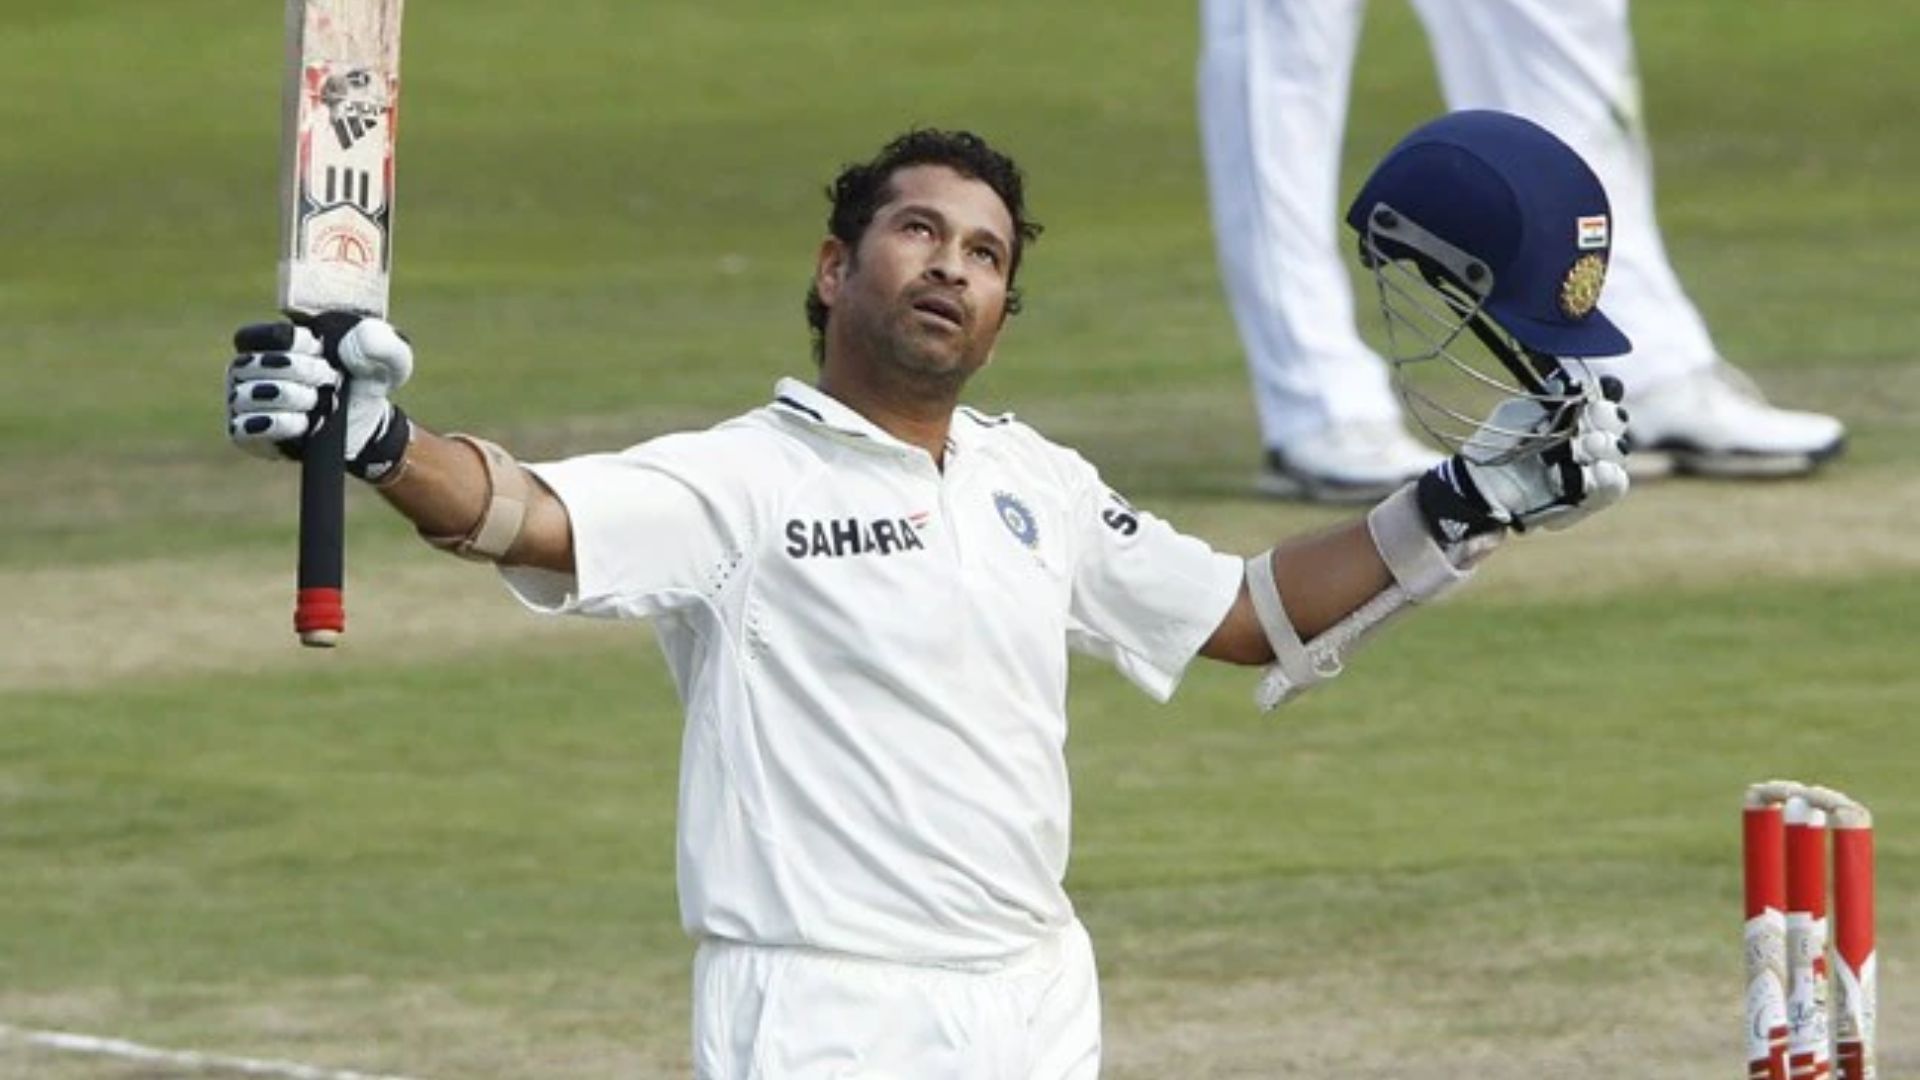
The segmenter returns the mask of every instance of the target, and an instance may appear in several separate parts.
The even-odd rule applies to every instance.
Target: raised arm
[[[1626,414],[1618,405],[1624,388],[1608,378],[1586,388],[1568,405],[1550,408],[1533,399],[1509,399],[1496,408],[1471,441],[1487,454],[1484,463],[1456,454],[1374,508],[1364,520],[1287,541],[1249,560],[1240,593],[1200,654],[1238,664],[1273,664],[1261,699],[1272,705],[1338,673],[1347,654],[1367,633],[1404,608],[1434,598],[1466,579],[1474,563],[1509,533],[1537,524],[1560,529],[1619,500],[1629,487],[1624,467]],[[1565,441],[1528,443],[1532,435],[1562,427],[1569,429]]]
[[[439,436],[412,422],[388,397],[411,377],[414,359],[409,344],[385,321],[326,314],[308,325],[277,323],[245,327],[234,336],[238,354],[228,368],[229,435],[238,446],[261,456],[300,459],[309,432],[336,415],[332,402],[346,372],[349,400],[346,451],[348,471],[369,483],[434,545],[473,558],[572,572],[574,563],[571,528],[564,505],[536,478],[495,445],[469,436]]]
[[[462,543],[481,538],[483,517],[504,533],[511,525],[512,507],[496,505],[494,495],[518,486],[523,507],[517,534],[502,541],[506,548],[495,559],[484,548],[464,553],[510,565],[528,565],[572,574],[574,568],[571,526],[564,504],[534,475],[491,444],[473,438],[441,436],[415,424],[398,473],[389,481],[374,486],[381,496],[412,523],[430,544],[457,552]],[[495,453],[492,471],[485,459]]]
[[[1299,636],[1310,641],[1385,590],[1394,580],[1373,539],[1364,518],[1312,534],[1289,538],[1262,556],[1270,560],[1273,578],[1289,619]],[[1202,647],[1201,654],[1212,659],[1244,665],[1267,664],[1275,654],[1255,608],[1249,587],[1245,582],[1218,629]]]

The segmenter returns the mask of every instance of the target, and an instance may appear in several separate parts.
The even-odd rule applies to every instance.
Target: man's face
[[[891,198],[879,208],[853,252],[832,238],[823,246],[815,280],[822,299],[831,309],[827,344],[829,357],[883,364],[921,379],[959,383],[988,362],[1005,314],[1014,225],[1005,204],[990,186],[940,165],[916,165],[894,172],[889,183]]]

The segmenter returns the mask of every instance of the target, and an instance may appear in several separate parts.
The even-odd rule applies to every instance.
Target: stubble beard
[[[978,346],[971,331],[961,326],[950,334],[938,335],[920,324],[921,314],[903,299],[880,319],[861,320],[851,327],[854,347],[867,358],[866,369],[875,377],[921,398],[953,399],[982,363],[973,356]]]

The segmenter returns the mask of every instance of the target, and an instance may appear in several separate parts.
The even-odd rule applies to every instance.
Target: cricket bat
[[[341,310],[385,317],[389,296],[402,0],[287,0],[280,182],[281,241],[277,296],[278,308],[294,316]],[[346,415],[343,381],[340,406],[330,423],[312,437],[303,456],[295,627],[304,645],[330,648],[344,631],[344,442]]]

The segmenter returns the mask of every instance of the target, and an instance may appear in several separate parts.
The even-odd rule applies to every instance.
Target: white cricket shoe
[[[1749,377],[1729,363],[1719,361],[1684,377],[1659,383],[1637,396],[1630,378],[1627,385],[1628,433],[1633,452],[1627,458],[1630,475],[1643,478],[1679,473],[1736,478],[1788,477],[1806,474],[1844,449],[1846,432],[1841,420],[1822,414],[1778,408],[1768,403]]]
[[[1411,437],[1397,421],[1373,421],[1326,428],[1283,448],[1270,448],[1256,487],[1263,495],[1332,503],[1366,502],[1382,498],[1443,460],[1443,455]]]

